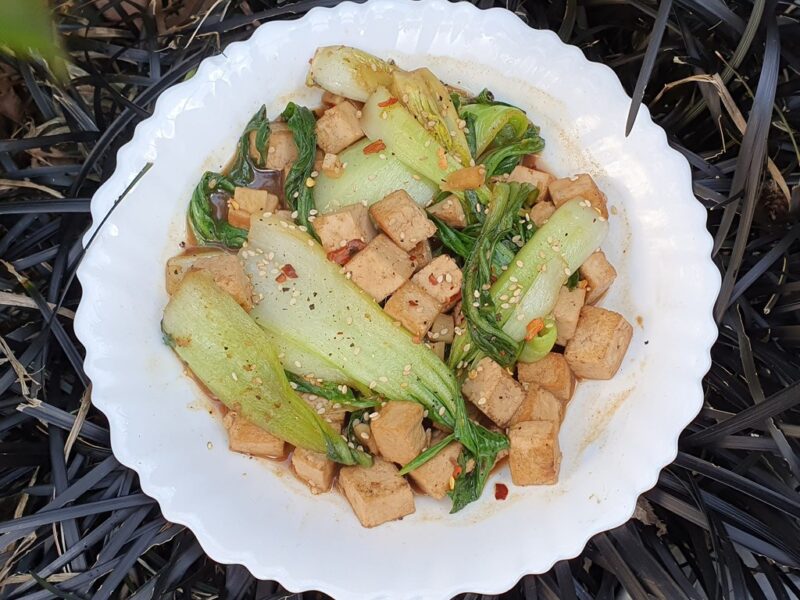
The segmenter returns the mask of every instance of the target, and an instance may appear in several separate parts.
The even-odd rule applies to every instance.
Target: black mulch
[[[708,211],[708,225],[716,240],[714,258],[725,277],[715,313],[721,329],[705,384],[706,407],[681,437],[679,457],[642,498],[636,519],[592,539],[580,557],[559,564],[546,575],[526,577],[502,598],[612,599],[623,589],[635,598],[788,598],[800,596],[800,451],[800,223],[800,151],[797,138],[800,125],[800,4],[784,0],[562,0],[498,3],[478,0],[480,8],[503,4],[534,27],[552,29],[587,55],[612,67],[637,102],[643,100],[693,167],[696,198]],[[59,0],[55,11],[74,64],[69,85],[55,84],[40,64],[21,64],[0,54],[0,358],[0,542],[0,594],[4,598],[318,598],[318,593],[290,594],[274,582],[256,581],[243,568],[218,565],[204,555],[190,531],[165,521],[154,502],[140,492],[136,476],[111,456],[105,417],[91,407],[71,319],[81,293],[73,278],[92,193],[113,171],[115,154],[164,89],[190,75],[200,61],[235,40],[247,38],[260,21],[294,18],[314,6],[335,4],[335,0],[302,0],[293,4],[265,0],[147,0],[159,13],[137,10],[135,0]]]

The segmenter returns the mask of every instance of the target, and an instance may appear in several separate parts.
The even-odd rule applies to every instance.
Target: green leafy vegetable
[[[238,186],[248,186],[255,178],[254,168],[262,169],[266,168],[268,144],[270,133],[270,123],[267,117],[266,108],[263,104],[248,123],[240,139],[233,164],[228,174],[228,179]]]
[[[460,164],[415,118],[400,101],[380,107],[393,97],[387,89],[380,87],[368,98],[362,109],[361,125],[369,140],[382,140],[386,147],[384,154],[395,157],[412,170],[439,186],[449,174],[461,168]]]
[[[474,103],[461,106],[460,112],[461,118],[468,122],[469,132],[474,132],[476,151],[474,156],[480,156],[488,149],[502,146],[523,137],[530,124],[526,114],[521,110],[515,107],[499,104]]]
[[[210,392],[229,408],[241,414],[245,419],[296,446],[323,453],[330,459],[343,464],[371,464],[371,457],[352,448],[291,388],[273,348],[261,330],[231,296],[218,288],[209,274],[197,271],[187,274],[165,309],[161,325],[165,340]]]
[[[394,65],[368,53],[351,47],[339,45],[318,48],[312,60],[309,75],[310,83],[315,84],[335,94],[363,102],[380,86],[388,87],[391,83],[391,75],[397,69]]]
[[[345,385],[331,382],[320,382],[314,383],[307,378],[299,376],[288,371],[286,375],[296,392],[312,394],[339,404],[348,409],[357,409],[372,408],[380,405],[381,401],[378,397],[361,398],[357,398],[351,389]]]
[[[270,126],[266,111],[266,106],[262,106],[249,121],[239,140],[235,157],[230,172],[227,176],[210,171],[205,173],[193,192],[189,205],[188,219],[196,240],[202,245],[221,245],[231,248],[240,248],[247,237],[247,230],[230,225],[227,220],[218,218],[215,214],[213,196],[219,194],[216,204],[223,204],[234,193],[235,187],[245,187],[251,184],[255,176],[255,169],[266,165],[267,146],[270,133]]]
[[[397,189],[403,189],[422,207],[428,206],[438,189],[431,181],[419,175],[393,156],[384,152],[364,153],[364,149],[371,143],[367,138],[354,144],[339,154],[339,160],[346,165],[339,177],[330,177],[323,171],[317,179],[313,192],[316,208],[322,215],[356,203],[365,202],[369,204],[376,202]]]
[[[298,150],[298,159],[293,163],[285,182],[284,189],[286,201],[293,210],[297,212],[297,221],[308,230],[313,237],[318,238],[309,219],[310,211],[314,209],[314,199],[312,188],[305,184],[311,176],[314,166],[316,147],[315,117],[309,109],[290,102],[286,107],[281,116],[286,122],[292,134]]]
[[[409,111],[425,129],[429,131],[438,142],[464,166],[468,166],[471,158],[470,150],[462,128],[458,125],[461,119],[446,88],[436,76],[426,67],[411,72],[396,70],[393,74],[392,92],[396,98],[400,99]]]
[[[230,248],[240,248],[247,238],[247,230],[231,226],[225,219],[218,219],[213,213],[212,195],[220,194],[224,200],[232,195],[236,186],[225,176],[212,172],[206,172],[196,186],[189,204],[189,222],[194,236],[199,244],[204,245],[220,244]]]
[[[455,439],[455,434],[451,433],[429,448],[421,453],[401,469],[399,473],[401,475],[405,475],[417,469],[427,462],[435,456]]]
[[[491,286],[489,296],[495,308],[493,315],[497,324],[507,336],[520,343],[527,333],[526,326],[533,319],[546,317],[552,311],[560,288],[566,281],[570,273],[574,272],[601,244],[608,230],[608,223],[600,217],[593,208],[576,199],[562,205],[519,251],[514,259]],[[452,367],[476,361],[482,354],[492,356],[474,345],[471,330],[455,338],[451,349],[449,361]]]
[[[570,291],[574,290],[578,286],[580,279],[580,274],[578,270],[575,270],[569,277],[566,283],[566,285]]]
[[[514,169],[525,155],[537,153],[544,149],[544,140],[540,136],[538,127],[530,125],[520,139],[509,143],[488,152],[480,158],[480,162],[486,166],[487,178],[508,173]]]
[[[448,367],[425,345],[414,342],[411,334],[395,325],[393,319],[371,298],[343,275],[338,265],[328,261],[321,245],[308,243],[311,238],[299,228],[275,217],[263,217],[252,221],[247,255],[243,255],[245,269],[252,278],[255,293],[263,298],[250,312],[258,324],[275,335],[288,339],[297,347],[306,347],[316,356],[322,356],[347,379],[358,383],[363,389],[387,399],[418,402],[427,410],[430,418],[454,431],[455,437],[471,452],[480,458],[508,446],[505,436],[487,430],[468,419],[457,381]],[[278,286],[270,270],[290,264],[296,277],[288,278]]]
[[[493,197],[488,208],[488,213],[468,259],[465,264],[462,291],[463,302],[462,307],[472,342],[483,354],[489,356],[499,364],[506,367],[513,367],[520,349],[520,343],[508,336],[502,329],[496,317],[495,302],[490,294],[491,272],[491,261],[500,240],[512,230],[515,221],[519,219],[519,210],[530,192],[531,186],[517,183],[506,184],[498,183],[493,190]]]

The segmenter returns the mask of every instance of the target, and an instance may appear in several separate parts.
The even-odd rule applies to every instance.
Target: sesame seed
[[[564,273],[569,276],[570,274],[571,276],[571,273],[569,269],[568,268],[564,268]]]
[[[487,399],[484,397],[480,397],[478,401],[476,402],[480,405],[484,405],[487,403]]]
[[[383,383],[387,383],[388,382],[388,378],[385,376],[380,376],[379,379],[379,381]]]
[[[238,381],[238,377],[236,373],[234,372],[231,373],[231,377],[234,381]]]
[[[446,411],[445,410],[445,406],[444,408],[443,406],[439,408],[438,413],[441,417],[442,416],[444,415]]]
[[[371,413],[370,414],[369,416],[371,420],[376,420],[380,417],[380,413],[376,411]]]
[[[375,381],[371,381],[368,387],[370,388],[368,389],[373,389],[377,386],[377,382]]]
[[[468,344],[465,344],[464,349],[463,347],[464,352],[469,352],[471,348],[471,344],[470,343],[466,343]]]
[[[364,431],[362,431],[359,436],[360,437],[365,440],[368,440],[369,438],[370,437],[368,432]]]

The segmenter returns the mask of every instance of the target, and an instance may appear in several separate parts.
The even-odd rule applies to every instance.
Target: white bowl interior
[[[86,370],[94,382],[94,402],[109,416],[114,450],[122,462],[139,471],[143,489],[159,501],[166,517],[190,526],[213,559],[244,564],[259,578],[276,578],[291,589],[318,589],[345,598],[446,597],[461,591],[501,592],[526,573],[546,571],[556,560],[576,555],[591,535],[624,522],[632,513],[637,495],[654,484],[659,470],[675,456],[678,433],[701,407],[700,379],[709,365],[708,351],[716,333],[710,314],[719,278],[708,257],[711,242],[704,228],[704,213],[692,196],[688,165],[670,148],[643,108],[630,138],[623,137],[628,100],[610,69],[586,62],[578,50],[564,45],[551,33],[530,30],[509,13],[433,1],[374,0],[360,7],[346,3],[333,10],[316,9],[299,21],[264,25],[247,43],[231,45],[222,56],[205,62],[192,80],[163,94],[154,117],[140,125],[132,142],[120,151],[118,171],[93,199],[95,223],[147,160],[154,164],[102,229],[80,272],[85,294],[75,328],[87,348]],[[620,276],[602,305],[624,314],[636,331],[620,373],[612,381],[580,383],[559,436],[564,457],[558,486],[514,488],[505,469],[494,475],[482,500],[452,517],[448,503],[417,496],[416,514],[372,530],[362,529],[339,493],[312,496],[285,466],[230,453],[221,423],[160,337],[159,321],[167,298],[163,284],[165,259],[181,250],[188,197],[204,169],[219,170],[232,154],[238,134],[254,111],[265,102],[271,117],[277,116],[289,99],[314,105],[319,94],[303,86],[308,60],[317,46],[344,42],[395,60],[403,67],[429,66],[444,80],[476,92],[485,87],[529,112],[547,142],[543,160],[556,175],[591,172],[615,209],[605,250]],[[494,481],[509,483],[509,499],[496,502],[491,492]]]

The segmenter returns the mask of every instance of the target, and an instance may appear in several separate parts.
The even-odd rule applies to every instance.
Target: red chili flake
[[[528,323],[526,327],[526,332],[525,341],[530,341],[534,339],[537,335],[544,327],[544,322],[540,319],[534,319]]]
[[[353,239],[348,242],[346,246],[337,249],[327,253],[327,259],[342,266],[346,264],[358,252],[363,249],[366,245],[364,242],[358,239]]]
[[[431,273],[428,278],[428,279],[432,286],[433,285],[438,285],[439,282],[438,281],[436,277]]]
[[[281,272],[287,277],[291,279],[296,279],[298,276],[294,268],[291,264],[287,263],[280,268]]]
[[[451,302],[456,302],[460,300],[462,296],[461,290],[458,290],[455,294],[451,296],[450,301]]]
[[[363,148],[363,154],[367,155],[379,152],[385,149],[386,147],[385,143],[379,139]]]
[[[391,97],[385,101],[378,103],[378,106],[383,108],[386,107],[390,106],[398,102],[398,99],[395,97]]]
[[[508,495],[508,488],[505,484],[499,483],[495,483],[495,500],[505,500]]]
[[[284,273],[280,273],[275,279],[275,281],[279,283],[283,283],[287,281],[287,277]]]
[[[457,478],[462,472],[463,470],[461,466],[459,465],[455,465],[452,476],[454,477],[452,478]]]
[[[409,300],[408,303],[409,306],[415,307],[419,306],[419,302],[416,300]]]

